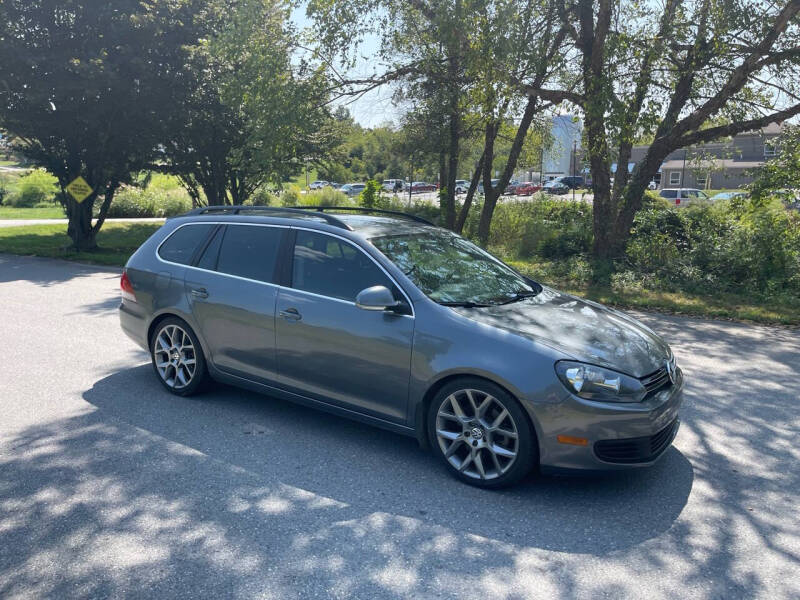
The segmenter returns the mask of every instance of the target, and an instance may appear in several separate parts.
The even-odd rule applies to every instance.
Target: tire
[[[513,485],[526,476],[538,461],[538,445],[533,427],[519,402],[499,386],[480,378],[463,377],[446,384],[431,401],[427,417],[428,435],[431,447],[450,473],[465,483],[478,487],[494,489]]]
[[[155,373],[160,382],[170,393],[180,396],[190,396],[202,391],[209,379],[205,357],[196,335],[186,322],[176,317],[169,317],[159,323],[150,340],[151,362]]]

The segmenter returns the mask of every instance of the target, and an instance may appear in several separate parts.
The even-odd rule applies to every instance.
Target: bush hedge
[[[133,187],[124,187],[117,192],[107,214],[107,218],[127,218],[168,217],[178,215],[191,210],[192,204],[185,191],[181,189],[164,190],[157,186],[144,189]]]
[[[7,188],[0,194],[4,205],[20,208],[31,208],[40,205],[48,206],[54,204],[59,191],[56,178],[43,169],[34,169],[19,179],[14,190]]]
[[[800,212],[786,208],[779,200],[758,203],[747,200],[720,201],[715,203],[695,203],[686,207],[677,208],[650,196],[635,219],[625,257],[612,263],[599,264],[589,257],[593,240],[592,205],[537,196],[528,202],[505,202],[498,205],[493,220],[489,247],[508,259],[547,264],[543,279],[587,284],[607,278],[615,289],[641,289],[714,295],[718,293],[748,294],[761,299],[786,299],[796,303],[800,297]],[[479,207],[475,207],[465,227],[465,236],[476,238]]]

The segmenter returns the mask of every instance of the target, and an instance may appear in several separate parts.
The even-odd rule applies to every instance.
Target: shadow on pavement
[[[105,595],[129,584],[162,596],[177,579],[191,582],[190,589],[256,593],[260,590],[241,587],[267,578],[247,578],[269,568],[270,594],[294,595],[301,589],[339,590],[331,595],[376,596],[377,590],[418,596],[444,577],[460,587],[462,579],[501,569],[512,578],[535,567],[520,548],[599,556],[629,549],[670,529],[687,502],[693,483],[692,465],[678,450],[671,448],[655,468],[594,478],[531,478],[511,490],[486,492],[455,481],[412,439],[274,399],[221,385],[197,398],[175,398],[161,388],[148,364],[113,374],[97,382],[83,397],[98,410],[27,430],[11,442],[16,457],[0,461],[2,508],[13,510],[14,518],[0,521],[2,535],[0,597],[23,589],[57,597],[82,589],[89,595]],[[62,582],[32,581],[25,565],[57,558],[79,566]],[[549,558],[544,576],[557,577],[562,594],[571,576]],[[130,557],[123,567],[105,568],[104,552]],[[275,575],[287,588],[275,587]]]

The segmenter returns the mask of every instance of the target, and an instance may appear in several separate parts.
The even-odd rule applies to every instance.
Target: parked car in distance
[[[358,196],[365,188],[367,184],[361,183],[352,183],[341,186],[340,191],[344,193],[348,196]]]
[[[556,180],[567,186],[568,189],[577,189],[585,187],[585,182],[584,177],[580,176],[563,176],[556,179]]]
[[[309,187],[312,190],[318,190],[330,185],[331,184],[327,181],[319,180],[312,182]]]
[[[455,194],[466,194],[469,188],[470,182],[466,180],[455,180]]]
[[[382,188],[386,191],[390,193],[398,192],[404,190],[404,181],[401,179],[387,179],[382,182]]]
[[[411,192],[414,193],[435,192],[437,189],[437,185],[429,183],[417,181],[412,183],[411,188]]]
[[[549,194],[557,195],[566,194],[570,189],[568,186],[558,179],[557,179],[546,182],[542,188],[542,191]]]
[[[130,257],[121,276],[120,323],[123,331],[150,354],[153,372],[165,390],[180,397],[196,394],[212,379],[275,396],[408,435],[428,446],[450,473],[467,483],[492,488],[516,483],[537,465],[542,471],[631,469],[651,465],[664,454],[678,431],[684,377],[666,341],[626,314],[555,290],[523,276],[466,239],[411,215],[355,208],[215,207],[201,208],[169,220]],[[303,418],[292,423],[302,438]]]
[[[515,195],[517,186],[521,183],[519,180],[510,180],[504,191],[504,195]]]
[[[738,191],[734,191],[732,192],[721,192],[716,194],[709,199],[713,202],[720,200],[728,200],[740,198],[748,198],[748,192]]]
[[[499,184],[500,179],[491,179],[491,184],[493,189],[497,188]],[[479,194],[484,194],[484,186],[482,180],[478,185],[478,190],[477,190]]]
[[[693,200],[708,200],[708,196],[702,190],[691,188],[668,188],[660,190],[659,196],[678,206],[684,206],[688,204]]]
[[[531,182],[520,183],[516,188],[516,194],[522,196],[529,196],[541,190],[542,186],[537,183]]]

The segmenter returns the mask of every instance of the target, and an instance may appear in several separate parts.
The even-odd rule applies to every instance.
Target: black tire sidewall
[[[427,416],[427,426],[429,442],[432,450],[450,473],[460,480],[474,486],[490,489],[502,488],[515,484],[527,475],[538,462],[538,443],[535,431],[528,416],[517,399],[500,386],[481,378],[463,377],[448,383],[439,390],[430,403]],[[519,449],[517,459],[510,470],[498,478],[486,481],[473,478],[458,472],[445,457],[440,447],[436,434],[436,416],[441,405],[447,397],[453,393],[465,389],[473,389],[488,393],[498,399],[506,408],[514,419],[519,437]]]
[[[184,321],[176,317],[170,317],[160,322],[154,330],[149,343],[152,367],[157,378],[164,388],[174,395],[183,396],[190,396],[202,391],[208,377],[206,363],[203,350],[196,335],[190,326]],[[163,379],[160,374],[156,365],[155,352],[155,345],[158,334],[166,327],[174,325],[179,327],[185,331],[189,336],[195,349],[196,370],[194,377],[187,387],[176,389],[169,386]]]

